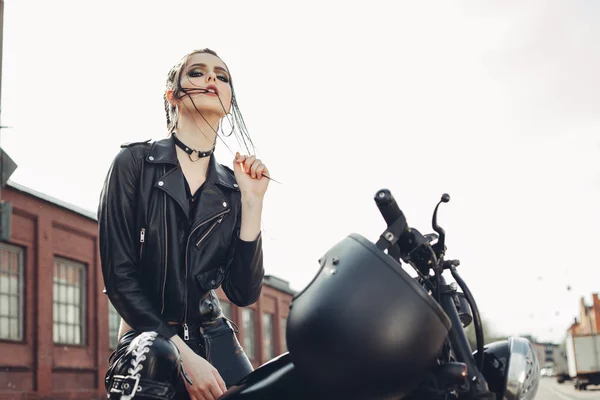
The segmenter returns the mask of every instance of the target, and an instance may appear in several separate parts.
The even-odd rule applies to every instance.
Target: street
[[[567,381],[562,384],[558,384],[555,378],[543,377],[540,380],[540,385],[535,400],[572,400],[589,399],[600,400],[600,386],[591,386],[585,391],[577,391],[575,390],[571,381]]]

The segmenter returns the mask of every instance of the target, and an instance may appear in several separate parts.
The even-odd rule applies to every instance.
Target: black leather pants
[[[115,351],[111,354],[105,381],[106,390],[111,400],[148,399],[177,399],[188,400],[189,398],[183,379],[185,366],[182,367],[179,351],[172,341],[153,332],[143,332],[129,331],[122,336]],[[232,325],[228,320],[218,317],[215,321],[206,322],[199,326],[190,326],[189,337],[186,343],[195,353],[209,361],[219,372],[228,387],[232,386],[253,370],[252,366],[239,343]],[[179,328],[178,335],[183,337],[183,328]]]

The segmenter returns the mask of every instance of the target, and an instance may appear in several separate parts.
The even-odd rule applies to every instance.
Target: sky
[[[470,286],[482,314],[496,332],[508,335],[530,333],[542,340],[560,341],[578,311],[580,297],[600,291],[600,268],[594,250],[600,240],[600,63],[600,3],[593,1],[295,1],[169,1],[150,6],[148,1],[5,0],[2,94],[2,131],[1,146],[19,166],[11,180],[95,213],[104,176],[121,143],[165,137],[166,129],[162,98],[167,71],[190,50],[207,47],[217,51],[231,71],[240,108],[259,155],[279,184],[271,183],[264,202],[263,227],[266,273],[288,281],[295,291],[304,288],[318,271],[318,259],[331,247],[354,231],[375,242],[385,227],[372,198],[379,188],[390,188],[412,227],[431,233],[431,214],[442,193],[450,193],[451,201],[440,208],[439,222],[447,232],[448,258],[460,258],[459,272]],[[221,143],[216,152],[219,162],[230,166],[233,156]],[[235,139],[226,143],[238,151]]]

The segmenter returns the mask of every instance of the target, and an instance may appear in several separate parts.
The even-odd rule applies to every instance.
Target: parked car
[[[541,369],[540,374],[541,376],[550,377],[554,376],[554,372],[553,367],[546,367]]]

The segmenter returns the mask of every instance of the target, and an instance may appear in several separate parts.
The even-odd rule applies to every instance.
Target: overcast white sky
[[[600,239],[600,76],[600,2],[594,1],[251,1],[168,1],[156,6],[147,1],[51,1],[5,0],[4,61],[2,96],[2,124],[14,127],[3,131],[2,146],[19,166],[11,180],[95,212],[106,170],[122,142],[162,138],[166,134],[162,96],[167,71],[181,56],[195,48],[210,47],[219,53],[231,69],[241,109],[250,132],[273,176],[284,184],[270,184],[264,214],[266,272],[288,280],[294,289],[302,289],[318,270],[317,258],[352,231],[375,240],[385,227],[372,197],[382,187],[391,189],[411,225],[423,232],[431,231],[431,212],[443,191],[453,199],[441,208],[440,223],[447,231],[448,256],[461,259],[460,271],[475,295],[483,315],[500,331],[508,334],[531,333],[545,340],[560,340],[578,310],[578,297],[600,291],[600,267],[596,253]],[[221,145],[217,153],[220,162],[230,164],[233,156]]]

